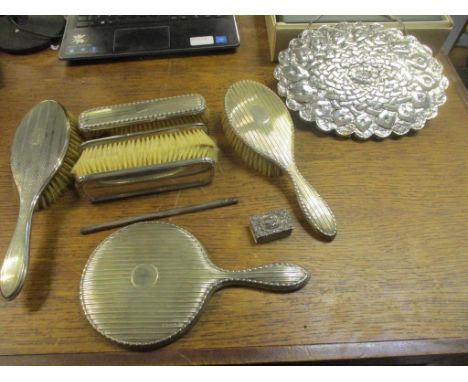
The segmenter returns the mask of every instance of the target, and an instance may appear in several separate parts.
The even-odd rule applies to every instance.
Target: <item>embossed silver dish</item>
[[[281,291],[292,291],[300,288],[306,284],[309,278],[309,273],[301,267],[287,264],[272,264],[260,267],[237,271],[229,271],[219,268],[212,263],[201,243],[189,232],[175,225],[162,222],[144,222],[131,225],[116,232],[103,241],[96,249],[89,259],[82,275],[80,293],[82,307],[88,320],[96,330],[106,337],[122,345],[133,347],[161,346],[173,341],[187,332],[195,322],[209,298],[217,290],[228,285],[239,285]]]
[[[448,79],[442,74],[443,68],[432,55],[431,49],[423,45],[413,36],[406,36],[400,30],[393,28],[384,28],[383,24],[341,23],[332,26],[326,25],[316,30],[306,30],[290,42],[288,49],[279,53],[279,65],[275,68],[274,75],[278,82],[277,88],[280,95],[286,98],[286,104],[289,109],[297,112],[302,120],[315,123],[322,132],[335,132],[342,136],[355,136],[364,140],[373,136],[385,138],[392,134],[403,135],[412,130],[419,130],[424,127],[426,120],[436,117],[439,107],[446,101],[445,90],[448,86]]]

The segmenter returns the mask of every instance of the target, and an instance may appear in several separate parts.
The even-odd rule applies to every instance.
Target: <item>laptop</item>
[[[71,61],[116,58],[140,56],[193,53],[197,52],[233,49],[240,45],[240,40],[235,17],[231,15],[213,16],[186,15],[172,16],[68,16],[59,54],[59,59]]]

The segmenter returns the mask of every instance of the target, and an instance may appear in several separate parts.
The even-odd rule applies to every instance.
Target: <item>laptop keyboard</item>
[[[110,26],[118,26],[132,24],[146,24],[144,23],[152,24],[162,22],[184,21],[202,19],[225,17],[226,16],[217,16],[205,15],[201,16],[197,15],[185,15],[169,16],[165,15],[159,16],[148,16],[144,15],[136,16],[96,16],[77,16],[77,21],[75,27],[80,28],[87,27]]]

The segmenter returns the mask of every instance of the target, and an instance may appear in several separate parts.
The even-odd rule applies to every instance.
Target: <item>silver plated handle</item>
[[[0,290],[3,297],[8,300],[14,299],[20,292],[24,283],[27,273],[29,261],[29,253],[32,216],[36,203],[25,199],[20,199],[20,209],[15,230],[8,249],[6,253],[0,273]]]
[[[276,263],[260,267],[237,271],[223,271],[221,285],[239,285],[257,288],[281,291],[290,291],[301,288],[308,280],[310,276],[308,272],[303,268],[295,265]]]
[[[309,224],[319,232],[326,237],[331,238],[335,236],[337,231],[335,218],[331,210],[325,201],[311,185],[306,180],[299,171],[295,165],[292,165],[287,168],[287,172],[293,182],[299,204]]]

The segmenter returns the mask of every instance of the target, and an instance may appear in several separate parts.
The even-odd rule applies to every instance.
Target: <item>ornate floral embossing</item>
[[[366,139],[374,135],[380,138],[388,137],[392,132],[398,135],[404,135],[412,129],[417,130],[423,128],[426,120],[436,117],[438,109],[446,100],[444,92],[448,85],[448,80],[442,73],[442,66],[433,58],[431,50],[427,46],[423,45],[413,36],[406,36],[396,28],[384,28],[383,24],[341,23],[331,26],[327,25],[315,30],[307,29],[290,42],[288,49],[279,53],[279,65],[275,68],[274,75],[278,82],[277,88],[280,96],[286,97],[286,104],[289,109],[297,112],[302,119],[310,122],[315,121],[318,127],[325,132],[335,131],[342,136],[354,135],[362,139]]]

